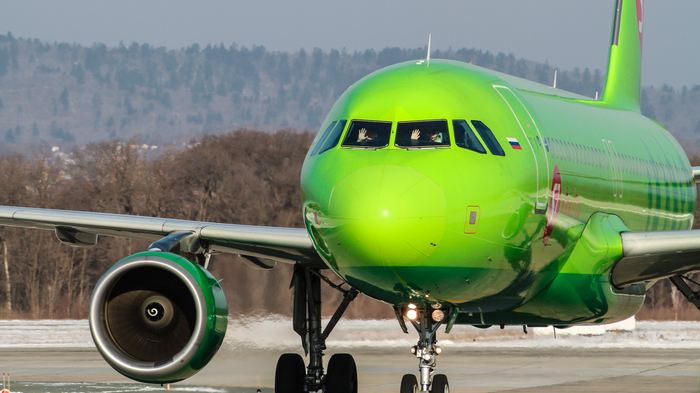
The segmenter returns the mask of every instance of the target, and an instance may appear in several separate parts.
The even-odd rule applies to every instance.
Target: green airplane
[[[448,378],[436,373],[437,331],[443,324],[447,333],[457,324],[478,326],[507,325],[567,327],[582,324],[603,324],[623,320],[640,311],[648,287],[667,277],[700,309],[700,295],[688,287],[684,273],[700,270],[700,232],[691,230],[700,168],[692,168],[679,143],[659,123],[640,115],[640,90],[643,0],[617,0],[607,80],[602,98],[595,100],[464,63],[429,58],[397,64],[372,73],[347,89],[330,111],[306,157],[301,178],[306,229],[259,227],[96,213],[0,206],[0,224],[53,230],[63,243],[81,247],[95,246],[99,236],[120,236],[154,241],[148,250],[120,260],[100,279],[92,296],[89,314],[91,332],[98,349],[108,363],[125,376],[141,382],[165,383],[183,380],[203,368],[219,349],[228,325],[226,300],[217,280],[206,270],[212,253],[236,253],[253,268],[272,269],[278,262],[294,264],[293,329],[300,335],[308,363],[298,353],[280,356],[275,373],[275,392],[357,392],[357,370],[351,354],[334,354],[324,369],[325,340],[358,292],[393,306],[399,326],[407,334],[409,324],[418,332],[418,342],[411,350],[419,364],[419,375],[406,374],[401,381],[400,392],[449,392]],[[344,299],[324,329],[321,323],[321,282],[327,282],[344,294]],[[334,274],[344,282],[338,287],[327,278]]]

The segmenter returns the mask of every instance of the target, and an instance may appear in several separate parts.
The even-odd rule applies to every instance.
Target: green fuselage
[[[610,285],[610,268],[619,257],[614,235],[626,230],[637,231],[689,229],[692,225],[696,194],[691,167],[681,147],[663,127],[638,113],[466,64],[451,61],[406,62],[375,72],[350,87],[332,108],[306,158],[301,179],[307,228],[326,263],[338,276],[370,297],[395,305],[438,302],[455,306],[460,312],[457,323],[482,324],[549,324],[598,323],[622,319],[634,314],[643,302],[645,285],[632,286],[621,292]],[[448,125],[440,144],[416,141],[400,128],[420,128],[423,120]],[[392,130],[385,145],[358,141],[363,137],[354,129],[373,122]],[[498,155],[478,128],[482,124],[491,130],[504,155]],[[458,146],[465,122],[471,130],[471,140],[480,146]]]

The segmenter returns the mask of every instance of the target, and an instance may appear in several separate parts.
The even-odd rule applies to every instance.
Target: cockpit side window
[[[446,120],[431,120],[427,121],[399,122],[397,126],[395,145],[398,147],[410,148],[445,147],[450,145],[450,139]]]
[[[472,123],[488,148],[490,152],[494,155],[505,156],[505,152],[503,150],[492,132],[483,122],[474,120],[473,119]]]
[[[465,120],[453,120],[453,124],[455,144],[459,147],[474,151],[483,154],[487,154],[485,149],[472,130],[469,125]]]
[[[316,155],[321,146],[322,146],[327,138],[328,134],[333,130],[337,122],[333,121],[325,131],[319,139],[311,155]]]
[[[391,133],[392,122],[369,121],[361,120],[352,120],[345,138],[342,145],[344,147],[355,147],[371,149],[383,148],[388,145]]]
[[[343,131],[348,120],[340,120],[335,127],[331,133],[328,137],[323,146],[318,153],[320,154],[336,146],[337,146]]]

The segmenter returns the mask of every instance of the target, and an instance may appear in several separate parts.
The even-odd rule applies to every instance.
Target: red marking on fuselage
[[[637,15],[638,29],[640,45],[640,54],[642,50],[643,34],[643,18],[644,0],[636,0],[636,7]]]
[[[560,208],[561,200],[561,177],[558,166],[555,166],[552,181],[552,187],[550,195],[550,200],[547,212],[547,219],[544,231],[543,243],[546,245],[554,228]]]

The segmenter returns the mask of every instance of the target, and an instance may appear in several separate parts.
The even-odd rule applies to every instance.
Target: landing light
[[[435,352],[437,355],[441,354],[442,350],[442,348],[438,346],[435,346]]]
[[[439,322],[443,320],[445,316],[444,312],[440,310],[434,310],[432,313],[432,318],[435,322]]]
[[[409,309],[406,313],[407,318],[410,320],[415,320],[417,317],[417,311],[414,309]]]

